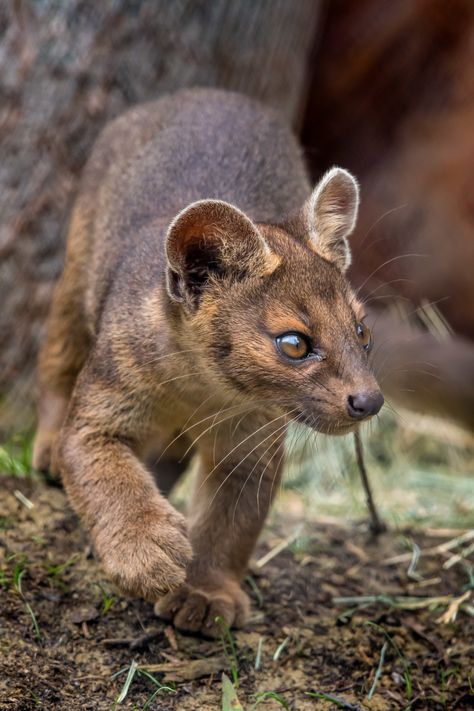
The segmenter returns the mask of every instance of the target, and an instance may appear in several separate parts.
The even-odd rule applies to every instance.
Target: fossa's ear
[[[353,175],[344,169],[334,167],[324,175],[305,204],[303,210],[311,247],[320,255],[333,262],[344,272],[351,264],[351,253],[347,238],[354,228],[357,218],[359,203],[359,190],[357,182]]]
[[[271,273],[278,265],[281,259],[272,252],[256,226],[245,214],[235,207],[225,202],[216,200],[202,200],[191,204],[178,214],[169,227],[166,240],[167,268],[167,286],[170,296],[176,301],[182,302],[192,308],[197,308],[203,292],[211,280],[226,277],[237,280],[252,276],[263,276]]]

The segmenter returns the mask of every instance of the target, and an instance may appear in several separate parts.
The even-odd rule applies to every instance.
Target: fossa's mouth
[[[295,414],[294,419],[298,422],[304,424],[314,430],[324,434],[340,436],[350,433],[357,429],[359,422],[348,422],[344,423],[331,421],[320,416],[311,414],[302,411]]]

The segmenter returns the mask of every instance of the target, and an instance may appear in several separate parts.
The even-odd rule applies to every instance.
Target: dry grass
[[[378,508],[389,527],[397,529],[406,526],[455,529],[474,528],[474,440],[469,435],[447,423],[406,413],[396,415],[386,412],[375,422],[366,427],[363,433],[365,460]],[[295,433],[289,436],[295,451],[284,485],[286,492],[296,494],[295,508],[301,500],[306,517],[317,518],[321,515],[355,521],[366,516],[366,506],[355,456],[352,436],[338,439]]]

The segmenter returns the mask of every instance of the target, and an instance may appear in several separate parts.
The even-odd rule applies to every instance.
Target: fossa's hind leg
[[[84,244],[83,221],[77,208],[71,223],[68,246],[68,255],[63,275],[56,286],[47,325],[47,336],[39,354],[38,373],[39,388],[38,407],[38,422],[33,451],[33,467],[41,471],[48,471],[54,475],[58,474],[55,450],[57,440],[67,409],[76,378],[84,363],[88,354],[90,345],[90,336],[87,329],[83,307],[83,284],[82,269]]]
[[[165,439],[155,442],[148,453],[145,458],[148,469],[152,472],[157,486],[163,495],[168,496],[176,484],[189,466],[193,454],[189,447],[189,439],[182,437],[167,442]]]

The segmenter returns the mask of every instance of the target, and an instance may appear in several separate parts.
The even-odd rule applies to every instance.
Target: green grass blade
[[[252,708],[254,709],[261,703],[267,700],[267,699],[271,699],[275,701],[287,711],[289,711],[289,706],[282,696],[276,692],[270,691],[257,694],[256,701]]]
[[[224,672],[222,675],[222,711],[245,711],[240,703],[238,698],[234,687],[228,676]]]
[[[125,681],[121,691],[118,697],[115,702],[114,706],[120,704],[124,701],[128,694],[129,689],[137,670],[138,664],[134,659],[131,664]]]

